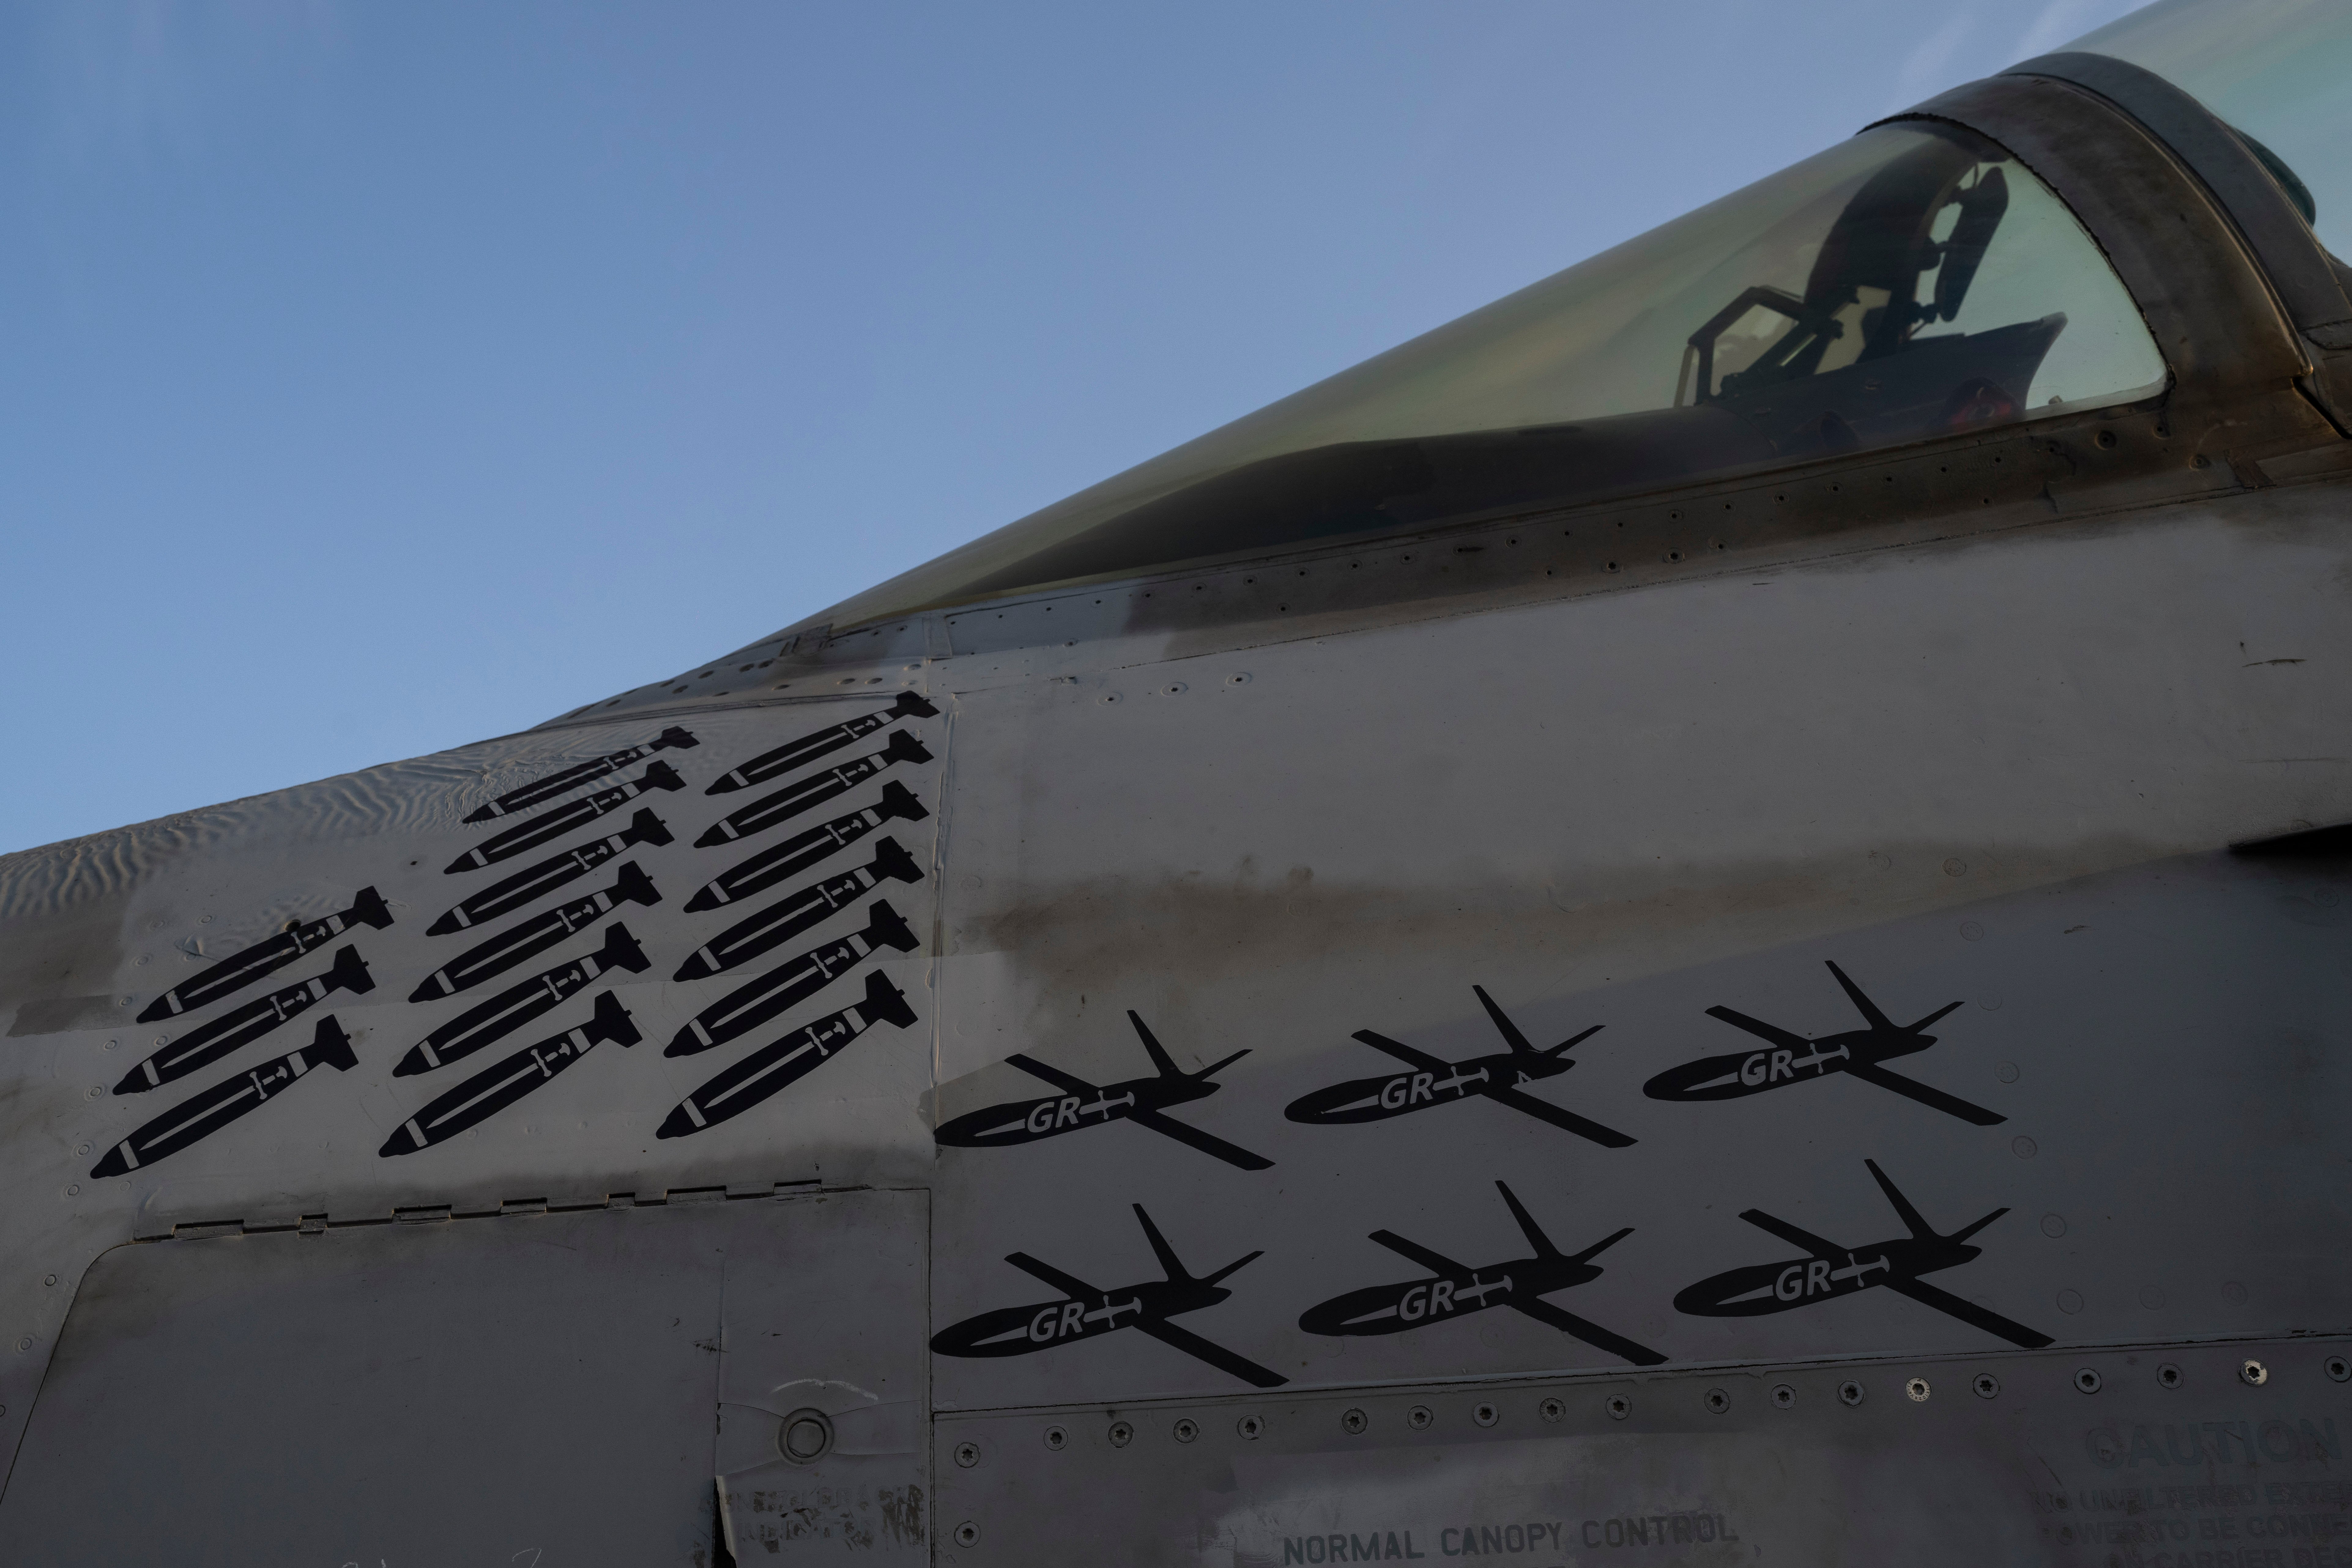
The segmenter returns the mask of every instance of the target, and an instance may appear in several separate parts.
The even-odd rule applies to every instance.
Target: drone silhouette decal
[[[1981,1127],[2000,1124],[2006,1117],[1885,1069],[1884,1061],[1927,1049],[1937,1039],[1922,1031],[1962,1005],[1955,1001],[1905,1027],[1895,1025],[1833,962],[1826,965],[1867,1023],[1865,1028],[1814,1038],[1801,1036],[1719,1005],[1706,1009],[1709,1015],[1770,1043],[1775,1048],[1707,1057],[1656,1075],[1643,1087],[1644,1095],[1654,1100],[1685,1101],[1736,1099],[1843,1073]]]
[[[1472,989],[1507,1044],[1507,1051],[1455,1062],[1443,1060],[1370,1030],[1358,1031],[1352,1037],[1405,1062],[1412,1071],[1342,1082],[1301,1097],[1286,1108],[1285,1116],[1294,1122],[1315,1124],[1355,1123],[1386,1120],[1439,1105],[1482,1098],[1536,1118],[1609,1148],[1629,1147],[1636,1140],[1522,1091],[1527,1085],[1565,1074],[1575,1065],[1564,1053],[1601,1028],[1597,1025],[1548,1049],[1538,1050],[1481,986]]]
[[[994,1105],[960,1116],[940,1126],[934,1135],[940,1145],[982,1148],[1027,1143],[1122,1120],[1157,1132],[1244,1170],[1268,1169],[1273,1162],[1165,1115],[1167,1108],[1204,1099],[1223,1087],[1208,1080],[1249,1051],[1240,1050],[1192,1074],[1181,1072],[1139,1016],[1131,1009],[1126,1014],[1156,1069],[1155,1076],[1099,1086],[1019,1052],[1004,1058],[1013,1066],[1057,1088],[1056,1095]]]
[[[1633,1232],[1623,1227],[1576,1254],[1563,1254],[1554,1246],[1507,1184],[1497,1180],[1496,1185],[1533,1250],[1532,1256],[1477,1268],[1468,1267],[1386,1229],[1370,1232],[1370,1239],[1429,1270],[1434,1278],[1370,1287],[1345,1293],[1309,1309],[1298,1319],[1301,1330],[1311,1334],[1350,1337],[1400,1333],[1502,1305],[1593,1346],[1638,1365],[1660,1364],[1665,1356],[1541,1300],[1543,1296],[1591,1281],[1603,1272],[1591,1259]]]
[[[1675,1295],[1675,1310],[1696,1316],[1740,1317],[1780,1313],[1881,1286],[2022,1348],[2038,1349],[2053,1343],[2051,1338],[1923,1281],[1919,1276],[1972,1262],[1983,1249],[1967,1243],[1969,1238],[2010,1211],[2002,1206],[1948,1236],[1937,1233],[1873,1160],[1864,1163],[1908,1229],[1908,1236],[1847,1248],[1757,1209],[1743,1210],[1740,1218],[1807,1252],[1807,1256],[1791,1261],[1740,1267],[1703,1279]]]
[[[1170,1318],[1218,1305],[1233,1294],[1220,1282],[1262,1255],[1255,1250],[1202,1278],[1192,1277],[1139,1204],[1133,1209],[1164,1272],[1164,1279],[1105,1290],[1019,1251],[1007,1255],[1006,1262],[1066,1294],[1053,1301],[988,1310],[940,1331],[929,1343],[935,1354],[987,1359],[1032,1353],[1129,1328],[1259,1388],[1280,1386],[1286,1378],[1168,1321]]]

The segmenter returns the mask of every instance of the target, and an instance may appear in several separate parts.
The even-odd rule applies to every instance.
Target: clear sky
[[[1683,0],[1680,4],[1188,0],[1187,5],[305,4],[299,0],[16,1],[0,11],[0,638],[12,761],[0,781],[0,851],[34,846],[512,731],[703,660],[1790,162],[1922,98],[2051,47],[2131,9],[2123,0]]]

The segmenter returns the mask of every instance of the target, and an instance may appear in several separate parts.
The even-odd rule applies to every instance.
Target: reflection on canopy
[[[1948,124],[1916,122],[1881,127],[962,547],[836,608],[835,626],[1057,584],[1121,576],[1166,566],[1514,514],[1841,452],[1874,448],[2154,393],[2166,371],[2132,301],[2071,213],[1999,146]]]

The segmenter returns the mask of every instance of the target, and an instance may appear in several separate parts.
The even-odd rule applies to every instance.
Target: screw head
[[[964,1521],[956,1528],[953,1537],[958,1545],[968,1548],[976,1545],[981,1537],[980,1529],[974,1521]]]
[[[1198,1437],[1200,1429],[1197,1422],[1188,1416],[1176,1421],[1171,1428],[1172,1436],[1181,1443],[1192,1443]]]
[[[2341,1383],[2352,1380],[2352,1362],[2340,1355],[2327,1357],[2324,1364],[2324,1370],[2331,1380]]]
[[[1538,1417],[1549,1423],[1557,1423],[1563,1419],[1566,1408],[1564,1402],[1556,1397],[1547,1397],[1538,1404]]]
[[[980,1461],[982,1453],[980,1447],[976,1442],[965,1441],[957,1445],[953,1451],[954,1461],[959,1467],[968,1468],[975,1467]]]
[[[1475,1424],[1482,1427],[1492,1427],[1499,1421],[1499,1409],[1492,1403],[1482,1403],[1474,1407],[1473,1417]]]
[[[1972,1391],[1980,1398],[1990,1399],[1997,1397],[2000,1391],[2000,1384],[1997,1376],[1989,1373],[1979,1373],[1971,1381]]]
[[[1343,1413],[1340,1422],[1343,1431],[1350,1435],[1360,1435],[1368,1429],[1369,1422],[1368,1416],[1362,1409],[1351,1407]]]
[[[1838,1395],[1841,1401],[1849,1406],[1858,1406],[1864,1402],[1866,1392],[1863,1384],[1854,1380],[1848,1380],[1839,1384]]]
[[[1704,1396],[1703,1404],[1711,1414],[1721,1415],[1726,1414],[1731,1406],[1731,1398],[1727,1391],[1719,1387],[1707,1389]]]
[[[2241,1364],[2240,1374],[2242,1381],[2250,1386],[2261,1386],[2266,1383],[2269,1375],[2267,1368],[2259,1360],[2248,1359]]]
[[[1416,1405],[1408,1411],[1406,1419],[1409,1428],[1417,1431],[1428,1429],[1433,1424],[1433,1413],[1428,1406]]]
[[[2160,1386],[2167,1389],[2174,1389],[2179,1387],[2185,1379],[2182,1371],[2176,1363],[2166,1363],[2159,1365],[2157,1372],[2157,1380]]]
[[[1931,1393],[1930,1384],[1925,1378],[1914,1377],[1906,1382],[1905,1390],[1907,1398],[1916,1403],[1923,1403],[1929,1399]]]
[[[1794,1407],[1797,1397],[1796,1392],[1792,1385],[1781,1383],[1771,1389],[1769,1396],[1770,1402],[1776,1408],[1787,1409]]]
[[[1046,1427],[1042,1436],[1045,1447],[1050,1450],[1058,1452],[1067,1446],[1068,1435],[1067,1430],[1058,1425]]]
[[[1604,1401],[1604,1409],[1611,1419],[1624,1420],[1631,1415],[1631,1400],[1623,1394],[1612,1394]]]
[[[1112,1422],[1108,1430],[1108,1440],[1115,1448],[1124,1448],[1133,1440],[1134,1429],[1131,1424],[1124,1420]]]
[[[2073,1376],[2074,1385],[2085,1395],[2098,1393],[2103,1386],[2103,1378],[2095,1369],[2085,1367],[2078,1370]]]
[[[823,1413],[811,1407],[795,1411],[786,1417],[779,1432],[778,1446],[782,1458],[795,1464],[809,1464],[824,1457],[831,1449],[834,1435],[830,1421]]]
[[[1236,1431],[1244,1440],[1255,1440],[1263,1434],[1265,1422],[1259,1415],[1253,1414],[1241,1417],[1236,1424]]]
[[[54,1273],[49,1273],[44,1277],[44,1286],[54,1287],[58,1282],[58,1277]]]

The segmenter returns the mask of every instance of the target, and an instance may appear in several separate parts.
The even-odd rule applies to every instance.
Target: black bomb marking
[[[472,895],[442,914],[427,930],[427,935],[447,934],[497,920],[555,890],[635,846],[659,847],[670,844],[674,837],[650,808],[639,808],[623,830],[536,864]]]
[[[652,742],[597,756],[507,793],[463,817],[467,824],[481,823],[532,808],[580,784],[633,763],[663,749],[691,749],[699,743],[694,736],[680,727],[670,726]]]
[[[1192,1277],[1139,1204],[1133,1207],[1165,1278],[1105,1291],[1020,1251],[1006,1256],[1006,1262],[1066,1294],[1055,1300],[986,1311],[940,1331],[929,1342],[933,1353],[966,1358],[991,1358],[1033,1353],[1130,1328],[1259,1389],[1285,1384],[1286,1377],[1168,1321],[1171,1318],[1216,1306],[1233,1294],[1221,1282],[1263,1254],[1255,1250],[1202,1278]]]
[[[759,1026],[811,996],[878,949],[912,952],[919,943],[910,928],[886,900],[877,900],[871,908],[866,928],[802,953],[731,992],[705,1009],[680,1029],[664,1051],[666,1057],[682,1057],[710,1049]]]
[[[751,857],[719,876],[690,897],[683,907],[691,913],[747,899],[818,864],[858,840],[889,819],[922,820],[929,815],[910,791],[896,780],[884,784],[877,804],[827,822]]]
[[[497,835],[461,856],[444,869],[446,875],[477,870],[547,843],[589,823],[654,789],[675,791],[684,788],[684,780],[664,761],[649,763],[641,777],[601,789]]]
[[[827,771],[804,777],[732,813],[706,830],[695,842],[697,847],[718,846],[762,831],[833,798],[898,763],[927,763],[932,756],[908,731],[892,731],[881,750],[853,759]]]
[[[656,1130],[662,1139],[692,1135],[751,1109],[822,1065],[879,1022],[905,1029],[917,1021],[901,991],[877,972],[867,975],[865,997],[858,1003],[807,1025],[755,1051],[702,1086],[673,1110]]]
[[[602,949],[514,985],[442,1025],[403,1057],[394,1069],[394,1076],[412,1076],[434,1069],[476,1053],[553,1008],[599,977],[615,969],[642,973],[650,964],[641,947],[625,925],[617,921],[607,929]]]
[[[1910,1231],[1906,1237],[1846,1248],[1755,1208],[1743,1211],[1739,1217],[1808,1253],[1793,1261],[1741,1267],[1703,1279],[1675,1295],[1676,1310],[1696,1316],[1741,1317],[1778,1313],[1882,1287],[2025,1349],[2039,1349],[2053,1343],[2051,1338],[1922,1281],[1918,1276],[1960,1266],[1981,1255],[1967,1239],[2009,1212],[2002,1206],[1946,1237],[1936,1232],[1873,1161],[1865,1160],[1866,1168]]]
[[[1087,1128],[1125,1121],[1169,1137],[1246,1171],[1268,1168],[1275,1163],[1213,1137],[1164,1114],[1167,1108],[1204,1099],[1223,1087],[1208,1080],[1249,1051],[1244,1048],[1190,1075],[1180,1070],[1139,1016],[1132,1009],[1126,1014],[1156,1069],[1156,1076],[1098,1086],[1020,1053],[1004,1058],[1012,1065],[1056,1087],[1058,1095],[997,1104],[954,1119],[936,1129],[935,1138],[941,1146],[995,1148],[1032,1142]]]
[[[331,967],[321,974],[248,1002],[173,1040],[133,1067],[114,1088],[115,1094],[141,1093],[193,1072],[258,1039],[338,990],[364,994],[375,987],[367,965],[352,945],[336,951]]]
[[[2005,1117],[1884,1068],[1883,1061],[1928,1049],[1937,1039],[1922,1031],[1963,1004],[1952,1002],[1907,1026],[1896,1026],[1833,962],[1826,965],[1866,1022],[1866,1028],[1815,1038],[1799,1036],[1720,1005],[1707,1008],[1708,1015],[1769,1042],[1776,1048],[1708,1057],[1661,1073],[1645,1083],[1643,1093],[1653,1100],[1687,1101],[1737,1099],[1842,1073],[1979,1126],[1998,1125]]]
[[[312,1043],[209,1088],[140,1127],[109,1151],[90,1171],[92,1179],[119,1175],[152,1164],[213,1135],[276,1096],[313,1068],[328,1066],[345,1072],[357,1066],[356,1052],[335,1017],[331,1015],[319,1020]]]
[[[1534,1251],[1532,1256],[1473,1268],[1385,1229],[1370,1232],[1370,1239],[1432,1271],[1433,1277],[1353,1290],[1308,1309],[1298,1321],[1302,1331],[1337,1337],[1393,1334],[1455,1320],[1496,1306],[1508,1308],[1636,1365],[1661,1364],[1665,1356],[1541,1300],[1543,1296],[1592,1281],[1604,1271],[1590,1260],[1633,1232],[1623,1227],[1574,1256],[1559,1253],[1505,1183],[1495,1184]]]
[[[890,706],[821,730],[752,758],[707,787],[706,794],[714,795],[734,792],[790,772],[902,718],[926,718],[937,715],[938,709],[915,692],[903,690]]]
[[[1576,1064],[1563,1054],[1602,1026],[1598,1025],[1545,1050],[1537,1050],[1481,986],[1473,990],[1506,1041],[1509,1050],[1456,1063],[1443,1060],[1369,1030],[1358,1031],[1352,1037],[1409,1064],[1412,1072],[1350,1080],[1303,1096],[1286,1108],[1285,1116],[1294,1122],[1326,1125],[1381,1121],[1443,1104],[1484,1098],[1610,1148],[1628,1147],[1636,1140],[1520,1091],[1525,1086],[1566,1073]]]
[[[650,906],[660,902],[660,893],[633,861],[620,864],[612,887],[536,915],[477,945],[421,982],[408,998],[412,1003],[434,1000],[467,990],[556,945],[608,915],[624,901]]]
[[[602,1042],[613,1041],[628,1047],[643,1037],[612,991],[599,994],[589,1022],[516,1053],[485,1068],[433,1100],[401,1126],[379,1151],[380,1158],[412,1153],[450,1139],[544,1086]]]
[[[205,1005],[237,991],[362,923],[381,931],[394,924],[394,916],[373,886],[359,889],[350,909],[287,929],[206,969],[159,996],[137,1015],[138,1022],[153,1022]]]
[[[815,883],[744,919],[702,945],[682,963],[673,977],[681,982],[706,978],[738,967],[812,928],[875,890],[886,879],[913,884],[921,880],[925,873],[909,854],[887,835],[877,842],[871,863]]]

